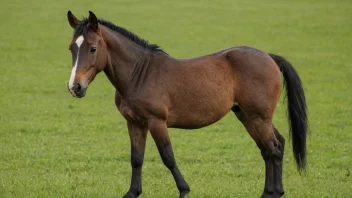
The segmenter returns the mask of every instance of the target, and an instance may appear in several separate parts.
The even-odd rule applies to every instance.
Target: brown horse
[[[306,106],[304,93],[300,78],[291,64],[282,57],[249,47],[234,47],[193,59],[176,59],[170,56],[157,46],[149,43],[123,28],[96,17],[93,13],[89,11],[89,17],[80,21],[69,10],[68,15],[68,22],[75,31],[70,46],[73,66],[68,88],[73,96],[79,98],[84,97],[88,86],[99,72],[103,71],[116,89],[115,98],[116,106],[126,120],[131,144],[131,156],[132,176],[130,188],[124,197],[137,197],[142,193],[141,173],[144,155],[147,132],[151,133],[165,166],[170,170],[174,178],[181,198],[189,193],[190,189],[177,166],[168,132],[168,128],[194,129],[204,127],[216,122],[228,112],[232,110],[254,140],[259,148],[265,163],[265,185],[262,197],[281,197],[284,193],[282,178],[282,168],[285,140],[274,126],[272,122],[274,111],[279,100],[282,85],[280,70],[283,75],[286,88],[288,104],[288,114],[290,122],[290,132],[293,143],[293,151],[299,172],[304,171],[306,162],[306,145],[307,123]]]

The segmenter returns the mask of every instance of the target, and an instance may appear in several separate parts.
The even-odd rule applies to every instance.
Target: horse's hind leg
[[[282,182],[282,167],[283,153],[285,141],[284,139],[273,126],[271,118],[264,118],[261,116],[252,116],[246,115],[241,111],[237,109],[233,110],[236,115],[243,124],[251,136],[255,141],[258,147],[261,151],[261,154],[265,163],[265,182],[264,191],[261,197],[281,197],[284,193]]]
[[[274,131],[276,139],[279,141],[278,147],[280,150],[280,155],[273,158],[272,160],[274,171],[274,182],[275,180],[274,188],[278,194],[283,195],[284,193],[284,192],[282,180],[282,175],[283,157],[284,153],[285,141],[284,137],[279,133],[277,129],[273,126]]]

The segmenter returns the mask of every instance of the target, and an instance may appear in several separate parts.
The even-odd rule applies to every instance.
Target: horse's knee
[[[131,156],[131,164],[132,168],[137,168],[142,166],[143,165],[144,155],[142,153],[138,152],[138,150],[136,148],[132,147]]]
[[[162,142],[164,143],[158,145],[159,152],[163,162],[166,167],[170,169],[174,168],[176,165],[176,163],[173,152],[170,142],[166,141]]]
[[[137,168],[142,166],[143,164],[143,158],[140,156],[136,155],[132,155],[131,158],[131,164],[132,168]]]
[[[164,164],[168,169],[171,169],[175,167],[176,166],[176,162],[174,157],[173,154],[167,153],[168,152],[164,153],[163,153],[161,157]]]
[[[165,166],[169,169],[171,169],[175,167],[175,160],[165,160],[163,161]]]

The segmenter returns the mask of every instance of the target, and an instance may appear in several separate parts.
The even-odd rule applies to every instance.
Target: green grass
[[[306,176],[300,176],[295,168],[290,143],[286,147],[283,178],[287,197],[352,197],[352,176],[348,176],[348,170],[352,170],[352,79],[352,19],[352,4],[351,0],[293,1],[234,1],[228,0],[216,1],[140,1],[70,1],[66,0],[58,1],[39,0],[33,1],[8,0],[1,2],[0,43],[0,94],[0,197],[121,197],[129,187],[131,172],[129,162],[129,142],[125,122],[114,106],[114,89],[103,74],[99,75],[89,89],[86,97],[82,100],[74,99],[68,92],[66,86],[71,70],[71,56],[68,50],[68,45],[72,36],[72,30],[67,21],[66,14],[69,9],[78,16],[86,16],[91,9],[98,16],[110,20],[161,46],[171,55],[184,58],[198,56],[236,45],[248,45],[287,57],[297,69],[304,83],[309,110],[310,134],[308,141],[308,168]],[[190,197],[260,197],[264,183],[264,164],[254,143],[235,116],[229,114],[218,123],[203,129],[191,131],[170,129],[170,133],[177,161],[182,172],[191,187]],[[178,193],[171,175],[163,165],[153,142],[149,135],[143,171],[143,198],[177,197]],[[274,122],[281,133],[288,139],[288,127],[285,113],[286,105],[281,102],[276,111]]]

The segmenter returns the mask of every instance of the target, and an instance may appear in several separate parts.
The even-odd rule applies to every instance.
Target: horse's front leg
[[[183,198],[189,193],[190,189],[188,184],[187,184],[178,168],[175,160],[173,151],[170,139],[168,133],[166,122],[161,120],[155,119],[153,119],[148,121],[148,127],[153,138],[156,144],[161,157],[164,164],[171,172],[173,176],[180,194],[180,198]]]
[[[130,188],[128,192],[124,195],[124,198],[134,198],[139,196],[142,192],[142,185],[141,178],[142,170],[142,166],[144,158],[145,146],[147,133],[148,131],[146,127],[141,127],[134,124],[128,121],[127,122],[128,129],[131,145],[131,156],[132,176]]]

